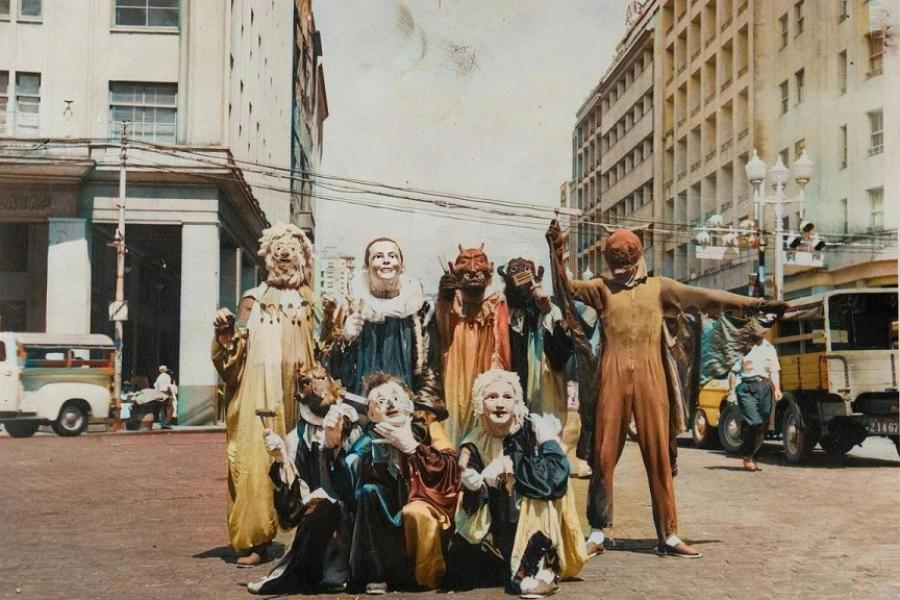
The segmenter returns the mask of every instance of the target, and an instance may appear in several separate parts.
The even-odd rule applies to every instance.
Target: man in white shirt
[[[166,396],[165,405],[163,412],[160,416],[161,427],[165,429],[170,429],[170,412],[172,412],[173,401],[172,394],[172,380],[168,368],[164,365],[159,366],[159,374],[155,381],[153,386],[156,391],[160,392]]]
[[[742,427],[741,431],[743,466],[747,471],[760,471],[756,457],[764,441],[768,420],[773,407],[773,395],[776,402],[783,396],[780,387],[780,368],[775,348],[764,338],[766,330],[755,321],[751,321],[744,327],[745,343],[751,347],[733,366],[731,378],[732,392],[728,400],[739,405],[742,418]],[[734,385],[739,377],[740,383]]]

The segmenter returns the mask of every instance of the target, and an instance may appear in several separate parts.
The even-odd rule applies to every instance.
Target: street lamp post
[[[784,232],[783,221],[784,205],[790,203],[799,203],[803,215],[804,188],[812,177],[814,165],[805,150],[794,164],[794,178],[801,190],[796,198],[786,198],[785,187],[789,178],[789,170],[784,164],[780,156],[775,164],[768,169],[768,177],[774,189],[774,197],[763,196],[762,189],[766,176],[766,166],[754,149],[752,158],[745,167],[748,180],[754,187],[754,213],[757,221],[756,225],[759,232],[759,265],[757,271],[758,282],[762,283],[765,269],[765,245],[762,224],[764,216],[764,206],[768,204],[773,206],[774,217],[775,257],[773,279],[774,295],[776,300],[783,300],[784,264]]]
[[[117,257],[116,266],[116,276],[115,299],[110,308],[110,318],[114,323],[115,341],[114,384],[112,407],[110,411],[110,430],[117,431],[120,427],[123,350],[123,341],[124,337],[123,324],[127,317],[127,308],[124,292],[125,260],[126,251],[125,238],[125,217],[127,166],[127,122],[123,122],[120,156],[119,190],[118,207],[118,222],[112,245],[116,250]]]

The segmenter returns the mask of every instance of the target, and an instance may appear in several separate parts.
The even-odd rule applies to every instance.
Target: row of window
[[[179,0],[114,0],[114,22],[115,26],[130,27],[177,28],[179,24]],[[15,5],[17,12],[17,17],[21,20],[27,20],[34,21],[42,19],[42,0],[19,0],[15,2],[8,0],[0,0],[0,19],[9,19],[11,15],[11,10]]]
[[[176,133],[177,83],[109,82],[109,136],[121,135],[122,122],[129,122],[129,138],[162,143],[175,143]],[[0,71],[0,135],[35,136],[40,132],[41,73]]]
[[[794,14],[794,32],[795,37],[799,35],[804,31],[805,19],[805,4],[804,0],[800,0],[794,4],[793,12]],[[779,19],[780,43],[780,49],[786,48],[790,36],[789,13],[785,12]]]

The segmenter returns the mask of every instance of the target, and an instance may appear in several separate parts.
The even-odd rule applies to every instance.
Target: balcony
[[[721,148],[720,149],[722,153],[724,153],[731,148],[733,144],[733,139],[729,139],[727,140],[721,144]]]
[[[680,75],[686,68],[686,63],[682,63],[676,67],[676,75]]]
[[[725,31],[727,28],[732,22],[732,17],[728,17],[722,24],[720,27],[720,31]]]
[[[716,151],[714,150],[706,154],[705,158],[705,162],[708,162],[714,159],[716,155]]]
[[[732,79],[733,78],[729,77],[728,78],[724,80],[720,87],[720,91],[724,92],[732,83]]]
[[[686,15],[687,14],[687,10],[686,9],[680,13],[676,18],[676,22],[680,22]]]
[[[872,156],[883,153],[883,145],[879,144],[868,149],[868,156]]]
[[[692,117],[699,113],[701,108],[701,106],[699,105],[697,106],[691,110],[690,116]]]
[[[676,180],[679,181],[683,179],[686,175],[686,170],[681,170],[677,175]]]
[[[701,50],[699,47],[698,49],[693,52],[690,57],[691,62],[692,61],[696,59],[696,58],[700,56]]]
[[[698,160],[691,164],[690,169],[691,171],[695,171],[699,170],[702,164],[702,160]]]
[[[747,136],[749,132],[749,128],[744,128],[739,132],[738,136],[738,140],[742,140]]]
[[[866,73],[866,79],[870,79],[874,77],[882,75],[883,71],[883,67],[882,66],[878,66],[871,70]]]
[[[737,12],[739,15],[741,14],[747,9],[748,5],[748,0],[745,0],[739,7]]]
[[[745,65],[739,69],[738,72],[738,77],[740,77],[747,73],[748,69],[748,67],[749,66]]]
[[[682,117],[677,123],[677,127],[679,128],[683,126],[686,122],[687,121],[687,117]]]
[[[670,128],[664,132],[664,138],[668,138],[673,137],[674,132],[674,128]]]
[[[704,48],[708,48],[709,47],[714,43],[715,39],[715,34],[713,34],[705,40],[704,44]]]
[[[704,99],[704,103],[708,105],[712,103],[715,98],[715,91],[711,91]]]

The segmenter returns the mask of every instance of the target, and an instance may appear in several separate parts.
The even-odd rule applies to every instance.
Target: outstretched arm
[[[751,310],[764,308],[767,304],[764,299],[744,296],[725,291],[708,289],[686,285],[670,278],[662,277],[661,282],[662,299],[665,305],[681,311],[696,310],[703,311],[716,308],[725,309]]]

